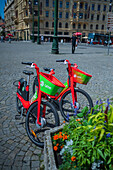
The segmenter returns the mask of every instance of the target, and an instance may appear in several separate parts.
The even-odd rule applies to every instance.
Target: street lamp
[[[37,35],[37,44],[40,44],[40,0],[38,0],[38,28],[37,32],[38,30]]]
[[[55,4],[54,15],[54,35],[53,40],[52,49],[51,53],[56,54],[60,53],[59,52],[58,45],[58,38],[57,34],[58,24],[58,0],[55,0]]]
[[[34,43],[35,42],[34,37],[34,0],[32,0],[32,13],[33,17],[32,30],[32,42]]]

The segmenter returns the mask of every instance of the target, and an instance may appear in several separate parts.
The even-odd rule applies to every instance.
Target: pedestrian
[[[4,36],[1,36],[1,42],[4,42]]]
[[[73,32],[72,39],[72,54],[74,54],[76,42],[76,36]]]
[[[90,44],[93,45],[93,40],[92,38]]]
[[[9,43],[11,43],[11,37],[9,37]]]

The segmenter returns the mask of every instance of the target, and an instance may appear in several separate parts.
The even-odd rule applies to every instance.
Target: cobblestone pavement
[[[72,62],[76,62],[79,66],[79,68],[89,73],[93,76],[87,86],[81,85],[78,86],[82,88],[88,92],[92,98],[94,102],[100,98],[105,99],[109,98],[113,99],[113,47],[110,48],[110,54],[108,57],[106,47],[94,46],[90,46],[80,45],[76,50],[75,54],[71,54],[71,44],[60,44],[59,47],[60,54],[56,55],[51,54],[51,50],[52,44],[50,43],[45,43],[41,45],[34,44],[30,42],[13,42],[10,44],[8,42],[0,43],[0,81],[1,85],[0,92],[0,169],[11,170],[9,169],[16,170],[27,170],[31,169],[36,170],[34,169],[40,170],[40,167],[43,167],[43,150],[31,143],[27,136],[24,128],[25,124],[20,122],[25,122],[25,120],[15,120],[15,115],[17,114],[16,107],[16,89],[13,85],[14,80],[18,80],[19,78],[23,77],[22,71],[25,67],[20,63],[23,61],[32,61],[37,63],[42,71],[44,66],[49,67],[55,68],[56,73],[56,77],[60,79],[64,83],[67,77],[66,66],[59,63],[55,63],[56,59],[68,59]]]

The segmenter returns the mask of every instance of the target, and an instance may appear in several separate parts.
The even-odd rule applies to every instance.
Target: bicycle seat
[[[27,75],[33,75],[35,73],[31,71],[24,70],[23,73]]]

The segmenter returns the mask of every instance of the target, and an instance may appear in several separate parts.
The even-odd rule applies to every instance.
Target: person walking
[[[72,54],[74,54],[76,42],[76,35],[74,33],[72,36]]]

